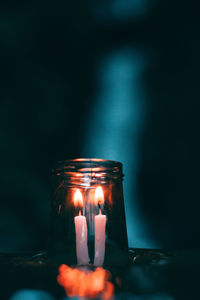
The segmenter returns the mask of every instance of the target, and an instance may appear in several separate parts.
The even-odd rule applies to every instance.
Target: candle
[[[79,215],[74,218],[75,225],[76,241],[76,248],[77,264],[80,265],[84,265],[89,264],[89,259],[87,243],[87,227],[86,220],[85,216],[82,216],[81,213],[81,207],[83,207],[83,197],[81,191],[78,189],[77,189],[74,195],[74,205],[77,207],[79,207]]]
[[[95,216],[95,252],[94,265],[97,266],[102,266],[104,261],[105,251],[105,235],[106,219],[106,215],[102,215],[101,210],[101,205],[103,204],[104,200],[104,196],[103,191],[101,187],[97,187],[95,191],[95,203],[98,204],[99,208],[99,214]]]

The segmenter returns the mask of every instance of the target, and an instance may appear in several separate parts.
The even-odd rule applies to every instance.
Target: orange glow
[[[96,298],[100,296],[100,300],[109,300],[113,299],[114,287],[112,283],[108,281],[112,275],[108,271],[100,267],[99,267],[94,271],[89,270],[73,269],[64,264],[59,267],[59,274],[57,278],[58,283],[63,286],[68,297],[88,297],[91,299]]]
[[[104,202],[104,195],[103,190],[101,186],[98,186],[95,191],[95,195],[94,197],[96,206],[97,205],[99,205],[97,204],[102,205]]]
[[[77,208],[77,206],[82,207],[83,207],[83,197],[81,191],[78,189],[76,189],[74,196],[74,204]]]
[[[95,173],[95,176],[92,177],[104,177],[105,175],[105,173]]]

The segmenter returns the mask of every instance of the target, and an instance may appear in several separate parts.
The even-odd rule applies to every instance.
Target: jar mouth
[[[61,176],[67,180],[68,178],[75,179],[79,180],[87,178],[90,178],[90,180],[98,180],[111,179],[122,179],[124,175],[123,176],[122,169],[122,163],[115,161],[96,158],[75,158],[77,159],[72,159],[68,160],[58,161],[55,167],[52,171],[52,175],[55,176]]]

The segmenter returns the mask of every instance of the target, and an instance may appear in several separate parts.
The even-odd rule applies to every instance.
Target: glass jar
[[[120,162],[100,159],[75,159],[58,162],[52,173],[53,195],[52,203],[51,231],[48,249],[49,255],[60,260],[60,263],[65,263],[69,265],[77,264],[81,265],[94,264],[94,266],[124,264],[127,260],[128,247],[124,205],[122,181],[123,180],[122,165]]]

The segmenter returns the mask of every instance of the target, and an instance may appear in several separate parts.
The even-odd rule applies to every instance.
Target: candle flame
[[[77,206],[82,207],[83,207],[83,197],[81,191],[78,189],[76,189],[74,196],[74,204],[77,208]]]
[[[99,267],[94,271],[89,270],[73,269],[64,264],[59,267],[59,274],[57,278],[58,283],[63,286],[68,297],[87,297],[90,299],[96,299],[99,295],[101,300],[109,300],[113,299],[114,289],[114,285],[108,280],[111,278],[111,274],[106,270],[100,267]]]
[[[95,195],[94,197],[96,206],[97,205],[102,205],[104,202],[104,195],[103,190],[101,186],[98,186],[95,191]]]

